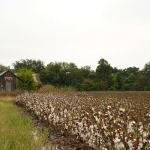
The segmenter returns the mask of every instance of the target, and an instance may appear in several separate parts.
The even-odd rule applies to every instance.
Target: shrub
[[[27,69],[20,69],[17,74],[17,75],[20,79],[19,81],[18,79],[17,86],[18,88],[22,90],[28,90],[26,91],[36,90],[37,88],[37,86],[33,79],[32,73],[33,74],[31,70]]]

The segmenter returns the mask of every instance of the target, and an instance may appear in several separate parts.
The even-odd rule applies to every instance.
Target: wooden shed
[[[7,71],[0,73],[0,91],[5,91],[10,92],[16,89],[16,83],[17,79],[19,79],[14,73],[8,70],[9,71]]]

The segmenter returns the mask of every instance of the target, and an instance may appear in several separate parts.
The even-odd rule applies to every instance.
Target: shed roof
[[[9,72],[15,76],[16,78],[21,79],[14,74],[14,73],[9,70],[8,70],[6,71],[5,71],[1,73],[0,72],[0,77],[4,75],[5,73]]]
[[[7,71],[5,71],[1,73],[0,72],[0,76],[4,75]]]

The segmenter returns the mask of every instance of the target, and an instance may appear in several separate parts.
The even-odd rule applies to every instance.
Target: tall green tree
[[[143,71],[144,74],[150,76],[150,62],[149,62],[147,63],[146,63],[142,71]]]
[[[97,78],[101,86],[100,85],[101,90],[107,90],[111,88],[112,81],[112,77],[111,75],[113,70],[110,64],[104,59],[100,59],[99,63],[98,61],[98,67],[97,65],[96,72]]]
[[[44,63],[40,60],[25,59],[20,59],[22,60],[17,61],[14,63],[13,64],[15,70],[24,69],[24,68],[32,70],[34,73],[40,73],[43,69],[44,71]]]
[[[144,91],[145,90],[150,90],[150,62],[149,62],[147,63],[146,63],[142,71],[141,72],[140,81],[140,85],[142,85]]]
[[[56,62],[54,63],[52,62],[50,63],[46,66],[45,71],[44,69],[41,73],[40,71],[40,77],[43,82],[47,84],[51,84],[59,86],[76,86],[77,83],[80,82],[80,81],[82,77],[79,72],[79,70],[75,64],[73,63],[68,63],[62,62],[64,63]]]
[[[123,79],[121,71],[117,71],[119,72],[112,73],[112,81],[111,90],[122,90],[123,83]]]
[[[3,65],[0,65],[0,73],[9,69],[11,68],[9,67],[7,67]]]
[[[137,82],[139,75],[139,68],[134,67],[130,67],[128,68],[127,68],[122,71],[123,79],[122,89],[125,90],[136,90]]]

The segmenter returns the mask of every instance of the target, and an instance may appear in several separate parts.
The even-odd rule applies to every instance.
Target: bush
[[[20,79],[19,81],[18,79],[17,86],[18,88],[22,90],[28,90],[26,91],[36,90],[37,88],[36,83],[34,82],[32,74],[33,74],[31,70],[27,69],[20,69],[17,74],[17,75]]]
[[[97,84],[95,81],[88,79],[86,79],[82,82],[84,83],[79,84],[77,88],[79,89],[77,90],[84,91],[97,91],[99,88],[98,82]]]

